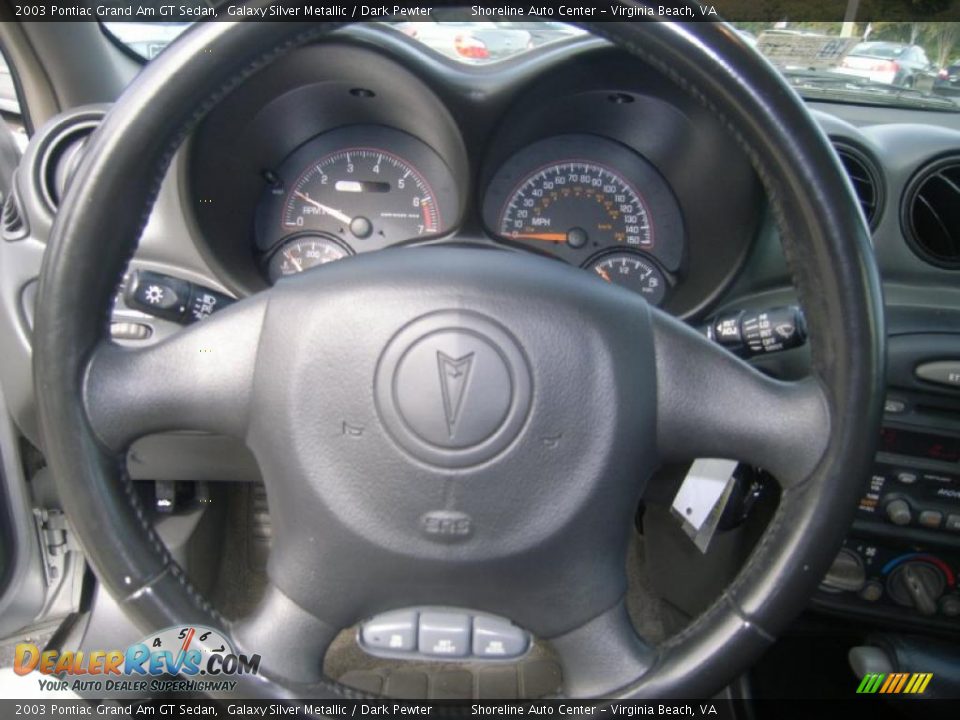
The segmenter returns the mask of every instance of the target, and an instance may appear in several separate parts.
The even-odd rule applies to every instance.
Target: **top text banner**
[[[228,0],[143,0],[134,3],[127,0],[40,0],[34,1],[8,0],[9,13],[16,21],[85,21],[177,22],[209,20],[309,21],[314,20],[368,21],[385,20],[432,21],[455,20],[497,21],[504,20],[547,21],[636,21],[665,19],[689,22],[718,20],[771,22],[912,21],[960,21],[960,0],[720,0],[703,4],[675,2],[649,3],[586,0],[563,2],[541,0],[542,4],[515,2],[442,2],[389,4],[359,3],[336,0],[264,0],[242,3]]]

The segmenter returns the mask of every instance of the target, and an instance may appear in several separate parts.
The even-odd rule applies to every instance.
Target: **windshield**
[[[960,55],[960,23],[952,22],[738,22],[732,24],[742,39],[766,57],[805,98],[826,101],[910,107],[929,110],[960,112],[960,82],[952,69]],[[579,28],[563,22],[462,20],[462,10],[437,10],[431,20],[394,21],[383,23],[449,60],[465,64],[480,65],[501,62],[553,43],[574,42],[586,33]],[[191,24],[185,22],[104,22],[104,27],[114,38],[146,60],[154,57]]]

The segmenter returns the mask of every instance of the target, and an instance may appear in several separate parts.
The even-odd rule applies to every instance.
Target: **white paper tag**
[[[735,461],[723,459],[698,459],[693,463],[678,492],[672,505],[672,511],[681,521],[684,530],[702,552],[706,552],[734,486],[733,474],[739,464]]]

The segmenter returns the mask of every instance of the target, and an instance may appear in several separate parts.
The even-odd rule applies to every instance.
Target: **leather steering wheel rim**
[[[719,116],[753,164],[763,184],[781,232],[782,243],[809,326],[813,376],[822,389],[829,425],[822,454],[805,479],[784,489],[776,515],[737,579],[715,603],[678,635],[659,646],[641,676],[621,685],[615,694],[625,697],[707,697],[751,664],[806,603],[834,555],[851,521],[861,481],[871,462],[880,419],[884,371],[882,301],[867,228],[828,141],[795,94],[773,70],[721,23],[581,23],[663,73]],[[226,622],[188,582],[147,521],[119,456],[93,431],[86,406],[91,358],[107,333],[111,302],[175,150],[200,119],[234,87],[284,53],[329,33],[336,24],[199,23],[148,65],[110,111],[94,137],[53,228],[42,270],[34,337],[34,366],[44,446],[63,504],[98,576],[128,614],[149,629],[187,622],[224,627]],[[307,684],[268,674],[239,678],[242,694],[266,697],[320,696],[357,697],[359,693],[324,679]],[[616,666],[617,656],[592,658],[600,669]],[[114,202],[121,188],[125,203]]]

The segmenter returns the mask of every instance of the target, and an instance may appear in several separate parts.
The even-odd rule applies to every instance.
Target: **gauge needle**
[[[288,253],[284,251],[284,256],[293,264],[297,272],[302,272],[303,270],[302,264],[295,258]]]
[[[300,199],[314,206],[320,210],[325,214],[329,215],[334,218],[345,224],[350,224],[353,219],[340,211],[320,203],[314,200],[308,196],[296,190],[293,194]]]
[[[538,240],[548,242],[565,243],[568,239],[567,233],[512,233],[510,237],[522,239]]]
[[[595,271],[600,275],[602,279],[609,283],[612,281],[608,273],[602,268],[598,266],[595,266]]]

